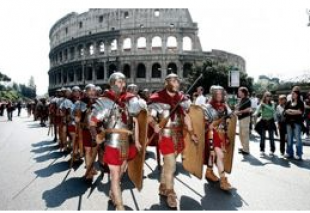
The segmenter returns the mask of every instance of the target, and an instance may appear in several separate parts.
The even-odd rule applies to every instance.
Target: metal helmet
[[[136,92],[137,94],[139,89],[138,86],[135,84],[131,84],[127,86],[127,92],[134,93],[136,94]]]
[[[215,100],[217,91],[220,91],[222,94],[223,100],[224,102],[225,96],[225,90],[222,86],[216,85],[214,85],[210,87],[210,92],[212,96],[213,100],[214,98]]]
[[[170,80],[172,79],[176,79],[180,84],[180,79],[177,74],[173,73],[169,74],[165,77],[165,87],[168,91],[173,92],[177,92],[179,89],[179,87],[177,88],[172,84]]]
[[[85,86],[85,90],[86,92],[90,90],[96,90],[96,86],[92,84],[88,84]]]
[[[96,86],[96,91],[98,92],[102,92],[102,88],[100,86]]]
[[[180,82],[180,79],[177,74],[173,73],[168,74],[165,78],[165,81],[168,80],[172,79],[170,78],[175,78],[179,80]]]
[[[114,72],[114,73],[110,75],[109,79],[109,83],[112,87],[115,83],[115,81],[119,79],[126,80],[126,78],[124,74],[120,72]]]
[[[76,92],[79,91],[77,92],[81,91],[80,87],[78,86],[74,86],[72,89],[73,92]]]
[[[72,93],[72,90],[68,87],[67,89],[66,87],[66,92],[68,92]]]

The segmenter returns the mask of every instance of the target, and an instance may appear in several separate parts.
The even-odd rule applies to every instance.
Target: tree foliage
[[[4,74],[0,72],[0,81],[8,82],[11,81],[11,78]]]
[[[202,66],[199,66],[193,67],[189,73],[189,85],[192,85],[194,82],[199,76],[202,72],[203,76],[202,79],[199,81],[195,87],[201,86],[203,87],[205,91],[209,91],[209,88],[213,85],[219,85],[225,88],[225,90],[229,93],[237,92],[235,88],[231,88],[228,84],[229,72],[233,67],[218,63],[213,61],[208,60],[204,62]],[[240,75],[240,86],[244,86],[248,88],[251,93],[253,90],[253,78],[249,77],[246,73],[241,72]]]

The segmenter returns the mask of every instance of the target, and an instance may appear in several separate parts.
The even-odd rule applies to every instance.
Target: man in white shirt
[[[203,94],[204,90],[202,86],[199,86],[196,90],[197,95],[198,95],[196,99],[195,100],[194,104],[197,105],[201,105],[206,103],[207,99]]]
[[[259,103],[259,99],[256,96],[255,92],[253,92],[251,98],[250,97],[251,104],[251,108],[253,113],[255,112],[258,107]],[[251,129],[252,131],[253,126],[255,127],[257,119],[257,116],[253,115],[251,115],[250,131]]]

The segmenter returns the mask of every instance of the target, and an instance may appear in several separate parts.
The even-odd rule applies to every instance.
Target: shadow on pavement
[[[31,152],[37,154],[41,154],[45,152],[49,152],[50,151],[55,150],[60,147],[58,146],[60,145],[55,144],[54,146],[46,146],[40,147],[36,149],[31,150]]]
[[[56,163],[49,166],[45,168],[38,170],[34,172],[37,176],[42,177],[49,177],[54,174],[57,173],[63,172],[69,169],[69,163],[66,161],[61,161],[63,162]]]
[[[238,210],[238,208],[242,207],[245,202],[242,198],[237,192],[238,191],[234,188],[230,190],[232,191],[227,192],[223,191],[219,188],[219,183],[215,184],[209,184],[205,183],[205,195],[201,200],[201,206],[203,210]],[[195,210],[201,210],[199,206],[195,205],[198,209]],[[216,200],[219,202],[214,202]]]
[[[190,211],[191,210],[203,210],[203,208],[199,202],[190,197],[183,195],[182,197],[181,195],[180,202],[180,210],[186,210]]]
[[[31,144],[32,147],[39,147],[47,145],[55,144],[56,143],[52,140],[50,141],[42,141],[35,143]]]
[[[301,160],[290,159],[289,162],[301,168],[305,169],[310,170],[310,160],[303,160],[299,161]]]
[[[161,210],[167,211],[171,210],[175,210],[176,209],[172,209],[167,206],[165,199],[163,196],[159,196],[159,204],[155,204],[153,205],[148,209],[149,208],[144,209],[144,211],[151,210],[151,211],[158,210],[156,211]]]
[[[263,163],[252,155],[250,154],[248,155],[243,155],[243,160],[242,158],[241,162],[247,162],[251,165],[256,166],[263,166],[266,164],[264,163]]]
[[[51,208],[59,207],[60,206],[68,199],[76,197],[80,197],[79,206],[78,204],[77,210],[81,209],[82,201],[82,194],[83,196],[89,187],[89,184],[86,184],[83,178],[79,177],[74,177],[76,178],[71,178],[62,182],[54,188],[49,190],[47,190],[43,193],[42,197],[46,204],[46,207]]]
[[[34,123],[32,124],[28,124],[27,127],[30,128],[44,128],[39,124],[41,123]]]
[[[62,152],[58,151],[56,152],[52,152],[48,154],[45,154],[45,155],[34,158],[34,160],[36,160],[38,162],[42,162],[46,161],[60,158],[67,155],[67,153]]]

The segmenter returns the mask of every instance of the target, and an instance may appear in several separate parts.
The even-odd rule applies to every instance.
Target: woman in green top
[[[261,124],[260,128],[261,128],[260,134],[261,132],[261,137],[260,146],[261,156],[264,156],[265,152],[265,137],[266,131],[268,131],[269,138],[270,144],[270,157],[273,157],[274,155],[275,150],[274,135],[276,129],[274,116],[275,118],[275,107],[273,103],[272,102],[272,98],[271,93],[267,91],[264,94],[261,102],[255,113],[256,114],[260,113],[261,115]]]

